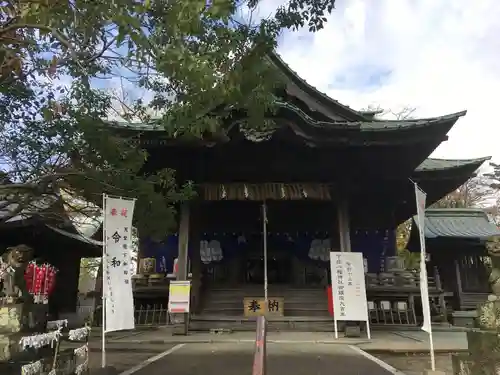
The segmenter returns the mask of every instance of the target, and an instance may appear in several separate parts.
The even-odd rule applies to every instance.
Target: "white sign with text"
[[[331,252],[330,257],[332,281],[332,288],[335,320],[350,321],[368,321],[368,313],[365,282],[364,264],[362,253],[356,252]]]
[[[358,252],[331,252],[330,256],[332,292],[334,311],[335,337],[338,338],[337,321],[365,321],[367,330],[368,338],[370,338],[369,318],[368,312],[363,255]]]
[[[119,198],[113,198],[106,196],[104,198],[104,229],[105,237],[103,262],[104,278],[103,286],[105,306],[105,319],[104,332],[135,329],[133,294],[131,278],[132,221],[135,200]]]

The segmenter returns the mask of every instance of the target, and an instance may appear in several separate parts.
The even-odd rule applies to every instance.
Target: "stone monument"
[[[489,239],[486,244],[486,248],[491,259],[491,270],[489,276],[491,291],[487,301],[478,305],[477,309],[478,315],[476,324],[477,328],[467,332],[467,336],[469,349],[469,354],[465,356],[456,354],[453,358],[453,366],[455,374],[460,375],[492,375],[500,373],[500,237],[496,236]]]

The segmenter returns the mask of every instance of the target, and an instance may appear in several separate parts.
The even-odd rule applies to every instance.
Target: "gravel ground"
[[[406,354],[371,354],[374,356],[382,360],[397,369],[408,375],[422,375],[424,370],[431,368],[430,356],[426,354],[421,354],[410,353]],[[452,363],[451,358],[451,354],[440,354],[435,354],[436,366],[437,370],[443,371],[447,374],[453,375]]]

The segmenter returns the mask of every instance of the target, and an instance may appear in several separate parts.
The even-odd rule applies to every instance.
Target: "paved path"
[[[375,362],[363,356],[355,349],[347,345],[315,344],[286,344],[272,343],[268,344],[267,369],[267,375],[330,375],[334,373],[338,375],[357,375],[361,374],[378,375],[388,375],[392,373]],[[135,375],[162,375],[166,373],[178,375],[215,375],[228,374],[251,375],[252,371],[253,351],[253,345],[249,343],[199,343],[179,344],[175,347],[173,352],[149,364],[145,367],[134,372]],[[131,375],[132,371],[128,371],[125,375]]]
[[[414,331],[374,331],[371,341],[364,337],[354,339],[341,337],[335,339],[333,333],[323,332],[269,332],[267,338],[269,343],[332,344],[338,344],[355,345],[366,351],[377,352],[428,353],[429,349],[428,334],[424,332]],[[173,336],[169,329],[158,329],[148,331],[122,332],[108,338],[108,342],[132,346],[147,344],[160,345],[174,345],[182,343],[250,343],[255,341],[255,332],[236,332],[229,334],[192,333],[187,336]],[[458,352],[467,350],[468,346],[465,332],[434,332],[434,347],[437,352]],[[96,337],[91,340],[100,345],[100,338]]]
[[[118,373],[125,371],[150,358],[170,348],[175,346],[175,344],[165,345],[160,346],[156,345],[140,344],[142,345],[132,345],[108,344],[106,356],[107,365],[115,368]],[[89,356],[89,366],[91,374],[101,367],[101,351],[100,347],[94,346],[94,348],[91,344]]]

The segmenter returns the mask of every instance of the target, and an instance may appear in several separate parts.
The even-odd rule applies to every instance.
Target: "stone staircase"
[[[326,331],[333,331],[333,319],[329,315],[327,297],[324,288],[302,288],[287,286],[270,286],[268,292],[270,298],[275,297],[284,298],[284,316],[270,318],[268,329],[273,330]],[[236,331],[241,330],[255,330],[255,318],[245,318],[244,313],[243,298],[248,297],[261,297],[264,293],[261,285],[230,288],[212,288],[204,293],[204,307],[200,315],[192,316],[190,330],[201,330],[224,329]]]

